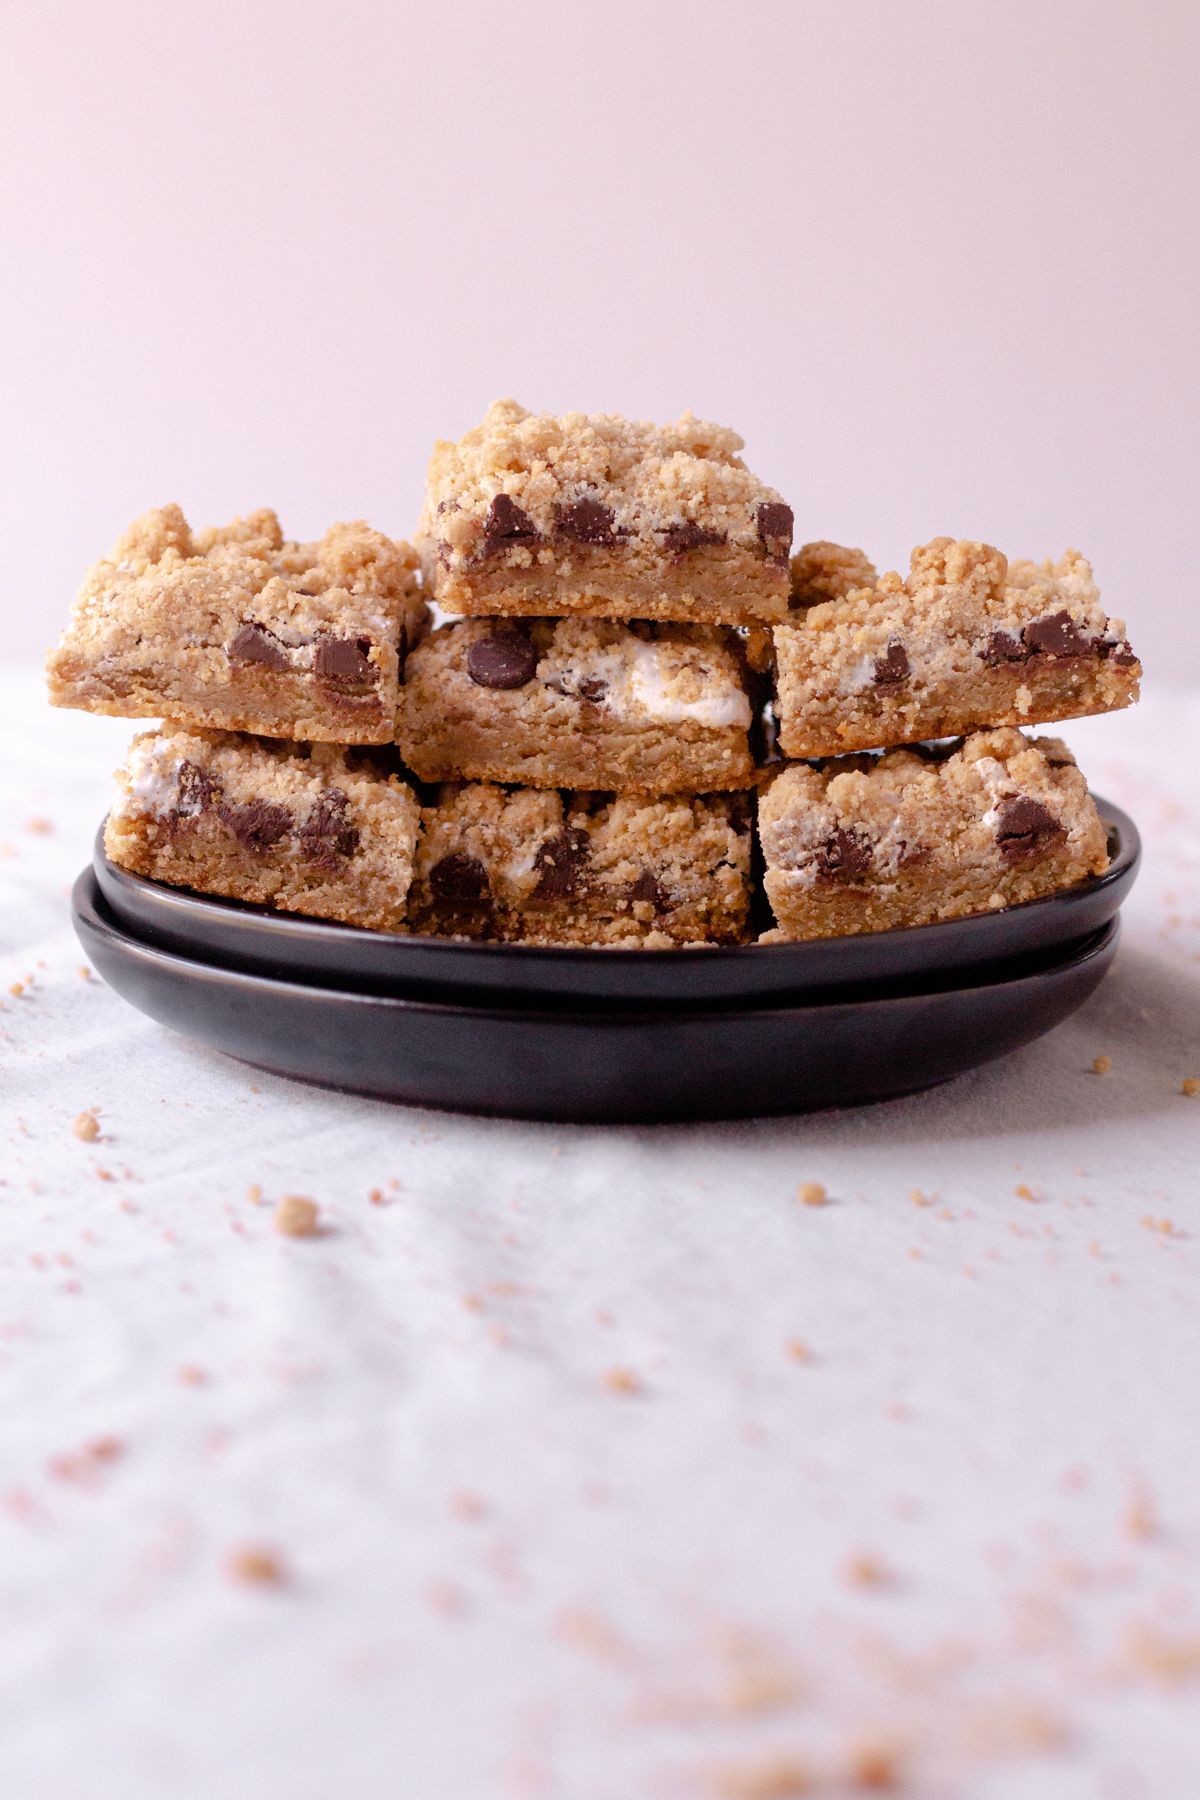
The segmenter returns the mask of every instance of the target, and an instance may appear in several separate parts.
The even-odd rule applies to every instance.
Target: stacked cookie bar
[[[537,416],[506,400],[460,441],[436,446],[414,548],[358,524],[336,525],[316,544],[289,543],[269,510],[198,533],[172,505],[142,517],[88,576],[47,674],[53,703],[162,722],[133,741],[105,831],[110,859],[151,879],[379,930],[550,944],[647,947],[744,942],[758,933],[751,862],[756,816],[775,940],[874,930],[1011,904],[1103,871],[1106,836],[1082,776],[1058,738],[1029,739],[1017,727],[1129,705],[1141,674],[1120,622],[1106,618],[1087,563],[1072,551],[1056,565],[1011,564],[987,545],[941,539],[914,552],[909,576],[878,575],[862,553],[819,541],[791,557],[792,509],[740,460],[741,438],[690,416],[660,428],[609,416]]]

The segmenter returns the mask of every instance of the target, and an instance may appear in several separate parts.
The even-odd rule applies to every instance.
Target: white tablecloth
[[[131,726],[47,710],[33,671],[0,684],[6,742],[0,841],[0,1072],[4,1096],[0,1319],[0,1787],[7,1800],[616,1800],[712,1794],[768,1800],[905,1778],[913,1792],[1011,1800],[1116,1800],[1200,1793],[1200,1463],[1196,1433],[1200,1103],[1180,1090],[1200,1069],[1200,812],[1190,767],[1200,699],[1160,693],[1133,714],[1063,727],[1096,787],[1136,816],[1147,848],[1115,971],[1081,1013],[1037,1045],[930,1094],[855,1111],[742,1124],[624,1129],[528,1125],[407,1110],[273,1080],[169,1034],[83,974],[65,898],[107,803],[108,777]],[[325,1229],[307,1240],[272,1232],[270,1205],[289,1192],[317,1200]],[[233,1570],[254,1549],[274,1558],[280,1581],[248,1580]],[[71,1122],[95,1106],[102,1135],[81,1142]],[[824,1183],[829,1205],[797,1204],[800,1181]]]

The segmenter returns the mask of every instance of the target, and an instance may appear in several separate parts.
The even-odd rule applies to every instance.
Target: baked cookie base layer
[[[779,666],[776,709],[780,749],[789,757],[816,757],[962,735],[981,729],[1055,722],[1122,709],[1138,700],[1140,665],[1125,668],[1112,659],[1040,657],[1015,669],[985,667],[936,691],[910,692],[908,683],[898,683],[893,693],[881,694],[878,688],[850,696],[823,695],[814,700],[805,694],[820,678],[816,661],[787,641],[803,633],[778,632]]]
[[[563,550],[511,551],[460,571],[447,571],[435,557],[425,561],[426,590],[448,614],[473,616],[567,615],[740,625],[773,624],[787,618],[790,576],[787,563],[726,546],[689,551],[674,559],[573,544]]]
[[[574,729],[539,745],[522,743],[503,727],[490,728],[475,718],[456,718],[452,712],[427,725],[405,712],[402,693],[395,740],[407,765],[424,781],[438,783],[458,779],[519,784],[535,788],[594,789],[665,796],[751,787],[756,776],[744,730],[706,731],[689,721],[673,726],[649,726],[639,730],[623,730],[605,725],[599,708],[584,704],[577,709],[583,715]]]
[[[184,728],[238,731],[269,737],[337,744],[380,744],[392,741],[397,687],[394,652],[389,653],[392,666],[372,692],[336,692],[307,674],[269,671],[253,664],[236,665],[221,650],[180,651],[170,669],[133,666],[128,659],[103,660],[90,666],[64,647],[52,653],[47,665],[48,694],[53,705],[107,715],[136,718],[168,718]]]

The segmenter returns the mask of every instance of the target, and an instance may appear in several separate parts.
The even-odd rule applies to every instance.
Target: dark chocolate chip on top
[[[278,638],[265,626],[256,622],[250,622],[241,626],[227,646],[227,653],[231,660],[244,663],[256,663],[277,672],[288,669],[291,665],[288,657]]]
[[[487,869],[481,860],[464,852],[451,852],[440,859],[430,870],[429,881],[432,892],[438,901],[454,909],[473,908],[487,905],[490,899],[490,887]]]
[[[584,885],[585,866],[590,854],[590,834],[585,828],[568,826],[541,843],[534,860],[534,870],[538,877],[534,898],[541,901],[575,897]]]
[[[794,529],[794,517],[792,508],[781,502],[765,502],[758,507],[756,521],[759,535],[771,556],[785,560],[790,554]]]
[[[370,639],[365,637],[351,638],[325,637],[318,641],[314,657],[316,673],[327,680],[358,686],[375,685],[379,672],[369,659]]]
[[[1001,801],[997,807],[996,838],[1001,860],[1010,864],[1044,855],[1066,840],[1067,832],[1045,805],[1027,795],[1019,795]]]
[[[537,530],[530,516],[507,494],[498,494],[491,500],[484,524],[485,554],[493,554],[511,544],[527,543],[538,538]]]
[[[617,540],[617,533],[614,527],[614,514],[608,506],[590,497],[585,497],[562,506],[557,510],[556,521],[559,531],[564,535],[579,543],[600,546],[612,546]]]
[[[1059,657],[1098,655],[1100,640],[1083,635],[1069,611],[1063,610],[1034,621],[1025,627],[1022,633],[1023,642],[1032,651]]]
[[[828,880],[844,881],[867,872],[873,864],[873,847],[870,839],[854,829],[837,828],[819,848],[816,858],[818,872]]]
[[[530,639],[524,632],[512,627],[502,627],[476,639],[469,646],[466,659],[467,672],[473,682],[481,687],[500,690],[510,690],[525,686],[535,675],[537,664],[537,654]]]
[[[896,640],[891,640],[888,645],[885,656],[874,663],[872,679],[875,685],[882,687],[897,686],[907,680],[911,673],[910,662],[903,644]]]

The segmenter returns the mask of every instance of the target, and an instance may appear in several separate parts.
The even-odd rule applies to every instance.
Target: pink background
[[[860,543],[885,567],[935,533],[985,537],[1015,556],[1082,548],[1154,674],[1200,675],[1193,541],[1197,491],[1197,83],[1200,9],[1192,4],[1008,0],[1004,6],[886,0],[722,4],[627,0],[606,4],[298,4],[296,0],[43,4],[4,7],[0,323],[5,640],[10,657],[38,656],[58,631],[83,569],[139,511],[174,498],[197,525],[273,503],[291,534],[314,536],[336,518],[363,516],[398,536],[412,530],[431,441],[473,425],[490,399],[510,392],[532,408],[610,410],[661,420],[689,407],[743,432],[749,464],[795,503],[798,535]]]

